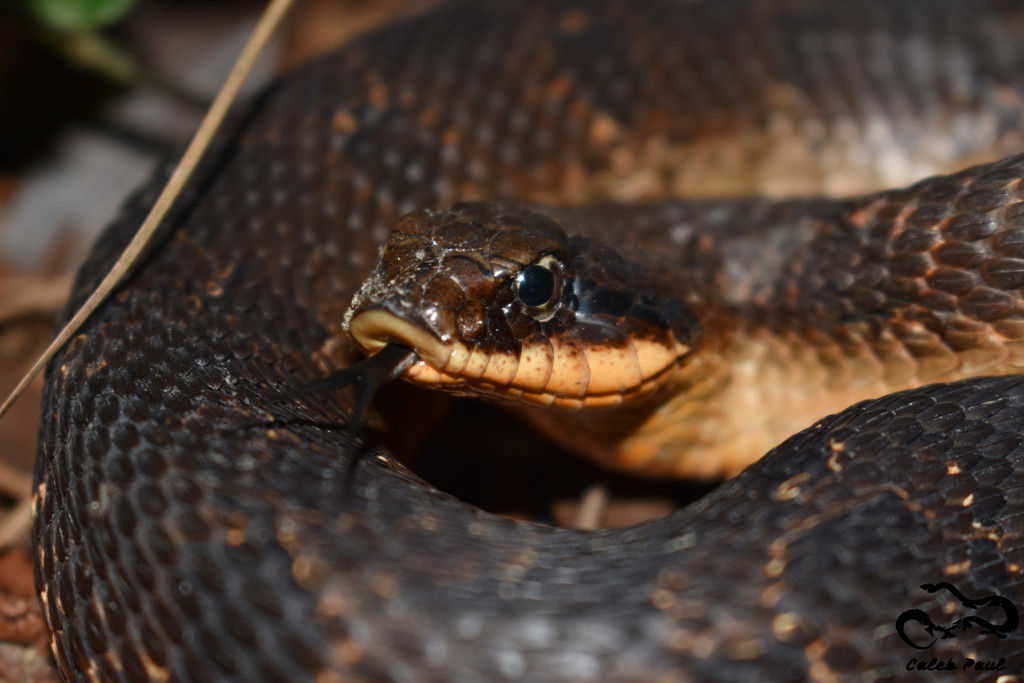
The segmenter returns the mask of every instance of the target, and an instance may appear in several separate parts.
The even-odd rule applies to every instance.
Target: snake
[[[275,81],[236,109],[139,264],[50,364],[44,394],[34,507],[35,576],[57,666],[65,679],[106,681],[929,680],[951,668],[980,679],[1014,680],[1024,665],[1024,636],[1005,613],[971,615],[1007,627],[999,638],[964,632],[920,652],[907,646],[895,626],[905,610],[950,624],[964,605],[920,585],[949,585],[975,605],[1024,603],[1024,381],[1018,377],[1024,340],[1024,158],[1020,155],[1024,14],[1016,2],[760,0],[486,1],[448,4],[373,32]],[[440,394],[420,392],[396,422],[370,415],[366,435],[354,434],[353,402],[344,391],[302,391],[361,358],[360,350],[390,359],[387,374],[509,403],[549,435],[613,468],[700,478],[737,475],[672,515],[631,527],[583,530],[519,520],[479,509],[433,487],[396,460],[385,444]],[[167,174],[163,170],[126,203],[79,273],[67,312],[83,301],[126,243]],[[753,197],[729,200],[719,178],[731,176]],[[489,458],[489,437],[473,431],[476,458]]]

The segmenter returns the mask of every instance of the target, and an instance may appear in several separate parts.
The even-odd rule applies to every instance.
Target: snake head
[[[623,256],[617,250],[586,237],[568,235],[552,218],[524,207],[468,202],[444,211],[422,210],[403,217],[393,231],[372,274],[356,294],[345,323],[354,341],[371,356],[390,343],[411,347],[419,358],[403,375],[411,381],[460,393],[480,393],[531,403],[577,407],[614,404],[656,389],[697,343],[702,328],[693,310],[674,290],[678,283],[665,281],[664,272]]]

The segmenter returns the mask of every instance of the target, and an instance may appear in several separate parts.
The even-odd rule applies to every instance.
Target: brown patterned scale
[[[38,585],[59,668],[68,680],[444,680],[928,680],[938,663],[998,680],[1024,668],[1024,638],[1001,600],[1021,608],[1024,559],[1024,383],[1010,374],[1020,366],[1022,254],[1020,130],[1024,130],[1024,15],[1018,2],[994,0],[738,0],[723,2],[533,0],[455,4],[393,25],[279,80],[237,113],[162,230],[158,247],[51,364],[44,401],[35,516]],[[709,476],[738,470],[787,434],[795,435],[712,493],[671,516],[631,528],[584,531],[527,523],[481,511],[434,489],[394,461],[374,437],[359,445],[348,436],[349,407],[336,395],[294,392],[359,357],[341,322],[394,226],[481,199],[454,211],[483,213],[518,202],[547,206],[527,220],[552,234],[589,240],[590,256],[575,262],[506,256],[522,304],[494,325],[527,332],[562,315],[536,266],[566,271],[621,261],[610,282],[573,295],[602,290],[594,319],[632,319],[628,342],[606,336],[594,358],[642,339],[651,353],[588,381],[607,397],[632,389],[670,399],[594,423],[586,407],[532,418],[613,466]],[[155,196],[152,184],[130,202],[83,267],[68,310],[85,298]],[[542,367],[563,351],[515,355],[516,342],[493,337],[486,349],[513,358],[522,396],[587,399]],[[625,286],[666,269],[691,289],[648,296]],[[454,328],[479,333],[481,299],[455,316]],[[858,199],[719,199],[731,194],[863,196]],[[865,194],[1005,156],[1005,160],[880,194]],[[440,304],[456,295],[441,276],[423,290]],[[486,360],[467,347],[455,365],[476,371]],[[689,316],[654,315],[674,295]],[[458,273],[482,272],[480,256],[463,255]],[[956,382],[888,394],[916,384],[958,378]],[[387,424],[384,435],[400,438],[411,426]],[[494,444],[484,436],[473,444],[486,459]]]

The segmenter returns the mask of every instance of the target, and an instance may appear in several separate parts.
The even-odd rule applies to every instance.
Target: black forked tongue
[[[396,378],[416,361],[417,357],[412,349],[398,344],[390,343],[373,356],[366,358],[351,366],[310,384],[292,393],[293,397],[351,386],[356,386],[356,398],[349,424],[349,434],[353,441],[357,440],[362,422],[367,410],[379,388]]]

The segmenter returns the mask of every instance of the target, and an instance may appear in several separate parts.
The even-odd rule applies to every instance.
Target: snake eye
[[[529,315],[542,322],[551,318],[557,310],[562,297],[562,271],[560,263],[553,256],[544,256],[533,264],[523,269],[516,277],[514,286],[516,295]]]
[[[519,300],[528,307],[539,307],[544,305],[553,297],[556,288],[555,277],[551,271],[541,265],[536,265],[526,268],[517,278]]]

